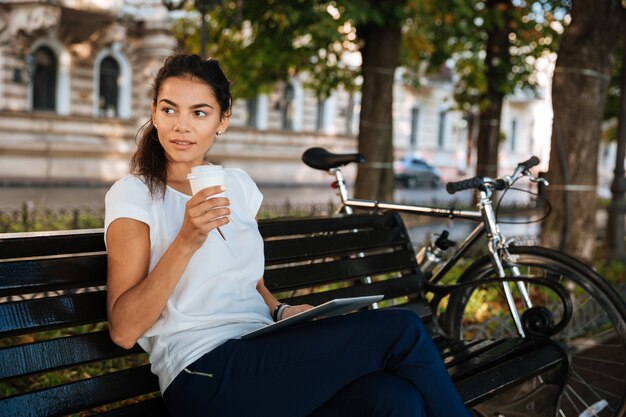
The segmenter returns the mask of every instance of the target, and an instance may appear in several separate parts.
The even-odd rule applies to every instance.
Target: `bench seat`
[[[0,235],[0,393],[0,416],[42,416],[63,415],[85,411],[104,416],[167,416],[158,388],[157,378],[150,372],[146,354],[137,346],[127,351],[113,344],[108,335],[106,320],[106,256],[102,230],[88,230]],[[462,343],[448,339],[438,331],[436,318],[424,293],[424,278],[418,267],[408,233],[400,217],[394,213],[369,213],[355,215],[308,218],[273,219],[260,222],[259,229],[265,240],[266,268],[264,279],[267,287],[283,302],[291,304],[307,303],[316,305],[335,298],[379,294],[386,295],[377,307],[410,308],[418,313],[429,327],[450,374],[467,405],[491,411],[490,403],[509,392],[511,387],[522,387],[538,375],[558,394],[558,384],[567,368],[567,358],[557,344],[527,339],[511,338]]]

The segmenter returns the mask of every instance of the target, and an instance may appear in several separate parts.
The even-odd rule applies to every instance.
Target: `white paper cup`
[[[189,181],[194,195],[201,190],[205,188],[220,185],[225,186],[226,174],[224,168],[220,165],[203,165],[192,167],[192,172],[186,175]],[[226,195],[224,192],[212,195],[211,197],[222,197]]]

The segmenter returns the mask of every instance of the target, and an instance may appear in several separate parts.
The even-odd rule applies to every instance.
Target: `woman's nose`
[[[176,119],[175,130],[180,131],[188,131],[189,126],[188,125],[188,121],[186,116],[182,114],[180,114]]]

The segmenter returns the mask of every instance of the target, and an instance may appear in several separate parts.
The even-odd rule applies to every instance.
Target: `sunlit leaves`
[[[402,28],[401,65],[406,67],[406,81],[416,86],[427,72],[437,72],[444,66],[452,66],[459,79],[455,87],[455,98],[461,108],[479,105],[486,87],[484,56],[488,32],[505,24],[501,9],[485,7],[488,0],[387,0],[383,8],[377,0],[222,0],[222,6],[211,9],[207,21],[208,40],[207,53],[219,59],[233,80],[234,93],[239,97],[250,97],[270,89],[272,85],[299,72],[314,74],[305,84],[321,97],[326,97],[340,85],[352,89],[359,70],[357,26],[364,25],[398,26]],[[508,38],[510,59],[503,61],[494,61],[499,80],[498,89],[509,95],[520,88],[532,87],[536,84],[535,65],[538,58],[554,51],[567,20],[568,0],[514,0]],[[175,25],[176,36],[187,49],[199,51],[198,12],[178,20]]]

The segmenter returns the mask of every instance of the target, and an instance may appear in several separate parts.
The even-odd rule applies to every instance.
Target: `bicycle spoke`
[[[623,366],[625,362],[621,361],[617,361],[598,358],[597,358],[586,356],[577,355],[574,359],[579,359],[598,363],[603,364],[619,366]]]
[[[567,390],[567,386],[566,388],[563,392],[569,403],[575,410],[575,414],[578,415],[582,412],[581,411],[573,400],[568,391]]]
[[[582,366],[579,365],[572,367],[571,373],[579,378],[582,378],[579,380],[583,381],[582,377],[580,375],[576,370],[577,369],[584,371],[591,375],[598,375],[612,380],[616,382],[624,382],[624,380],[620,378],[611,375],[607,375],[602,372],[599,372],[590,368],[589,368]]]

